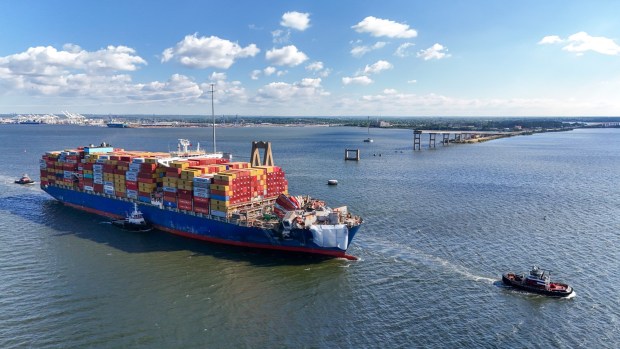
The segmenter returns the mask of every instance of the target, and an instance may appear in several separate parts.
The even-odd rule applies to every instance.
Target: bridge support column
[[[436,133],[429,133],[429,148],[435,148],[436,144]]]
[[[442,140],[442,144],[445,146],[449,145],[449,141],[450,133],[442,133],[443,138]]]
[[[345,161],[349,160],[358,161],[360,160],[360,153],[359,149],[345,149]]]
[[[422,131],[414,130],[414,150],[421,150],[421,137]]]

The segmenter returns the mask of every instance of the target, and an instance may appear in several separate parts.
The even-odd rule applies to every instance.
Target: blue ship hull
[[[335,247],[322,247],[312,242],[312,233],[306,229],[294,229],[287,238],[282,237],[281,233],[275,230],[237,225],[211,216],[169,208],[160,208],[151,204],[139,203],[139,209],[143,214],[144,218],[159,230],[190,238],[216,243],[255,248],[298,252],[354,259],[356,258],[346,254],[346,250]],[[124,218],[127,212],[132,212],[134,201],[98,194],[75,190],[55,185],[48,185],[41,188],[50,195],[64,204],[78,209],[107,217],[117,219]],[[358,225],[348,229],[348,244],[352,241],[360,226]]]

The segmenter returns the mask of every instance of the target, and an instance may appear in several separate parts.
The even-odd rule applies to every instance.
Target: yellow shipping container
[[[219,174],[214,175],[214,180],[225,181],[231,183],[232,181],[232,180],[236,178],[236,174],[228,174],[224,172],[217,173]]]
[[[164,177],[162,178],[163,182],[177,183],[179,179],[175,177]]]
[[[252,168],[263,170],[268,173],[270,173],[274,172],[274,166],[256,166]]]
[[[232,192],[232,188],[231,186],[214,184],[210,184],[210,188],[211,190],[215,190],[229,192],[229,191]]]
[[[186,161],[174,161],[170,163],[171,166],[177,168],[185,169],[189,167],[189,163]]]
[[[157,158],[153,157],[147,157],[149,158],[145,158],[145,163],[157,163]]]
[[[184,179],[192,179],[202,174],[200,170],[196,169],[186,169],[181,171],[181,178]]]
[[[225,207],[230,207],[231,205],[230,201],[214,200],[213,198],[210,202],[212,207],[214,206]]]
[[[156,184],[152,183],[145,183],[139,182],[139,187],[141,191],[150,191],[156,188]]]

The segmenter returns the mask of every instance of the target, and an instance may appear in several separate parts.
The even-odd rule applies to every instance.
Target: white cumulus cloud
[[[379,73],[384,70],[392,69],[393,65],[387,61],[383,60],[380,60],[375,63],[371,65],[366,65],[363,72],[365,74],[375,74]]]
[[[351,50],[350,52],[352,56],[357,58],[361,57],[367,53],[382,48],[386,45],[386,42],[378,42],[372,45],[362,45],[354,46]]]
[[[377,18],[373,16],[368,16],[357,24],[351,27],[353,29],[359,33],[368,33],[375,37],[379,37],[383,36],[393,38],[412,38],[417,36],[417,31],[413,29],[408,25],[400,23],[390,20]]]
[[[310,26],[310,22],[309,13],[302,13],[294,11],[290,12],[283,13],[282,20],[280,23],[282,26],[302,31],[306,30]]]
[[[292,67],[301,64],[309,58],[304,53],[300,51],[294,45],[290,45],[277,49],[273,49],[266,52],[266,59],[275,65],[286,66],[290,66]]]
[[[319,61],[316,61],[306,65],[305,69],[311,72],[316,75],[317,75],[321,77],[327,77],[331,73],[331,69],[327,68],[325,68],[323,62]]]
[[[620,55],[620,46],[612,39],[604,37],[596,37],[592,36],[587,33],[582,31],[571,35],[566,40],[556,35],[546,36],[537,43],[540,44],[551,44],[568,43],[561,49],[565,51],[575,53],[582,56],[585,52],[590,51],[606,55]]]
[[[541,39],[538,43],[539,44],[551,44],[560,43],[564,41],[558,36],[556,35],[549,35],[551,36],[546,36]]]
[[[273,43],[278,44],[283,44],[289,42],[291,34],[291,30],[284,30],[278,29],[271,32],[272,36]]]
[[[373,81],[373,80],[366,76],[358,76],[354,77],[343,77],[341,82],[345,85],[368,85],[374,82]]]
[[[182,65],[191,68],[195,68],[202,69],[212,67],[222,69],[227,69],[234,64],[235,60],[241,58],[252,57],[261,52],[254,43],[242,48],[240,45],[234,42],[214,36],[206,37],[198,37],[196,33],[187,36],[173,47],[165,49],[162,54],[162,63],[174,60],[178,61]]]
[[[305,68],[310,71],[319,71],[323,69],[323,62],[319,61],[315,61],[307,65]]]
[[[131,79],[128,75],[115,73],[121,71],[135,71],[142,65],[147,65],[146,61],[135,54],[135,50],[125,46],[111,46],[95,51],[87,51],[74,44],[66,44],[61,51],[51,46],[45,46],[32,47],[23,52],[7,56],[0,57],[0,83],[8,89],[14,91],[23,90],[32,95],[63,95],[68,96],[98,94],[102,91],[125,90]]]
[[[18,53],[0,58],[0,68],[4,68],[13,75],[25,74],[56,75],[66,71],[73,71],[77,70],[102,73],[108,71],[134,71],[138,69],[140,65],[147,65],[146,61],[142,58],[136,55],[134,49],[124,46],[109,46],[104,49],[90,52],[83,49],[75,45],[69,44],[64,46],[64,50],[58,50],[51,46],[45,47],[41,46],[28,48],[25,52]]]
[[[265,68],[264,67],[263,72],[265,76],[269,76],[275,73],[276,73],[277,69],[275,67],[269,66]]]
[[[314,79],[310,78],[306,78],[291,84],[283,82],[273,82],[264,86],[258,90],[254,101],[260,104],[274,103],[290,103],[290,101],[295,101],[297,103],[312,102],[323,96],[329,96],[328,92],[324,91],[321,85],[321,79],[319,78]]]
[[[417,53],[417,57],[421,58],[425,60],[438,59],[442,59],[450,57],[451,55],[443,51],[447,51],[447,48],[446,48],[440,44],[436,43],[428,49],[422,50]]]
[[[400,57],[406,57],[410,55],[409,51],[408,53],[408,48],[414,46],[414,44],[412,43],[407,42],[400,45],[394,53],[395,56]]]
[[[214,81],[221,80],[226,80],[227,78],[227,77],[226,73],[220,72],[213,72],[210,77],[210,80]]]
[[[603,37],[594,37],[589,35],[585,32],[579,32],[568,37],[569,44],[562,48],[564,50],[569,52],[580,53],[591,51],[606,55],[620,55],[620,46],[611,39]]]

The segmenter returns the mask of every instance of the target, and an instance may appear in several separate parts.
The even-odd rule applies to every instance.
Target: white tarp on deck
[[[313,235],[313,242],[319,246],[324,247],[338,247],[339,249],[346,250],[348,246],[348,231],[346,225],[342,224],[336,225],[313,225],[309,228]]]

